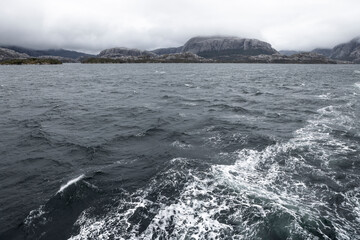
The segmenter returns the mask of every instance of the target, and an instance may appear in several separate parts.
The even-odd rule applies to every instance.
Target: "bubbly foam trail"
[[[61,186],[57,193],[57,194],[62,192],[71,185],[74,184],[84,178],[85,176],[86,175],[82,174],[81,175],[73,179],[69,180],[66,184]]]
[[[306,126],[294,132],[294,137],[286,142],[268,146],[262,151],[243,149],[236,152],[238,158],[234,165],[212,165],[207,173],[191,168],[192,159],[177,158],[170,161],[171,166],[168,171],[158,174],[147,187],[119,200],[119,206],[113,208],[103,217],[92,217],[90,209],[83,212],[75,224],[79,227],[79,233],[69,239],[210,239],[230,237],[234,239],[264,239],[270,231],[273,236],[302,239],[334,238],[339,239],[360,239],[359,227],[360,223],[359,188],[339,192],[322,183],[309,184],[305,180],[307,175],[328,180],[334,189],[339,183],[334,180],[335,173],[329,165],[329,161],[336,159],[343,154],[356,152],[356,147],[332,135],[333,129],[352,129],[355,123],[354,116],[342,112],[342,108],[350,108],[350,104],[345,106],[329,106],[318,110],[318,117],[308,121]],[[330,203],[324,199],[324,195],[341,196],[343,203],[334,209]],[[339,216],[338,209],[347,208],[352,220]],[[165,193],[170,189],[178,189],[179,195],[173,198]],[[133,221],[140,218],[150,223],[144,225],[141,221]],[[313,163],[307,159],[317,161]]]

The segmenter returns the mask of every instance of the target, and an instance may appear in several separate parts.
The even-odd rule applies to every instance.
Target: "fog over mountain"
[[[159,48],[180,46],[190,38],[195,36],[220,35],[237,36],[247,38],[254,38],[270,43],[276,50],[302,50],[307,51],[316,48],[331,48],[338,44],[349,41],[360,34],[360,1],[356,0],[305,0],[301,1],[287,0],[256,0],[252,1],[234,0],[215,1],[211,0],[151,0],[147,1],[135,0],[106,0],[102,1],[88,0],[54,0],[50,1],[40,0],[0,0],[0,45],[15,45],[37,49],[62,48],[83,51],[90,53],[97,53],[104,49],[114,47],[125,47],[150,50]]]

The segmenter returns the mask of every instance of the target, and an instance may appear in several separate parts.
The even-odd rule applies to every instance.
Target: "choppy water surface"
[[[277,239],[360,239],[360,65],[330,65],[177,64],[90,65],[66,64],[61,66],[0,66],[0,239]]]

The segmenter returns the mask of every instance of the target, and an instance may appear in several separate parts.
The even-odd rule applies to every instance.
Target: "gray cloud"
[[[124,0],[105,0],[101,1],[87,0],[0,0],[0,44],[7,44],[18,45],[35,48],[63,48],[86,51],[95,53],[107,47],[124,46],[145,49],[153,49],[158,47],[181,46],[188,38],[199,35],[233,35],[242,37],[255,38],[269,42],[277,49],[309,50],[316,47],[331,47],[360,35],[360,1],[356,0],[255,0],[251,1],[235,0]]]

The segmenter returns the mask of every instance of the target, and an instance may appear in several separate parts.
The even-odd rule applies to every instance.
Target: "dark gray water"
[[[61,66],[0,66],[0,239],[240,239],[360,239],[360,106],[360,65],[281,65],[241,64],[170,64],[92,65],[66,64]]]

